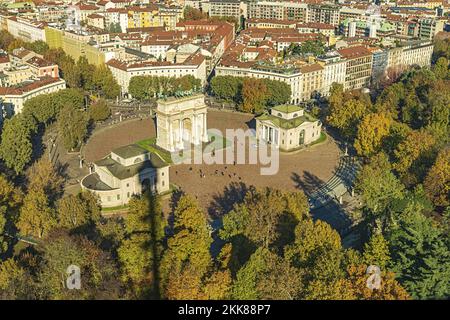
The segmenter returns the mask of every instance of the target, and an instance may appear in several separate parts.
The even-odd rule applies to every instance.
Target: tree
[[[42,258],[42,262],[38,266],[37,276],[40,284],[40,299],[117,299],[119,294],[120,286],[117,275],[117,268],[113,262],[110,254],[100,249],[92,242],[83,236],[76,236],[70,235],[66,230],[56,230],[52,232],[38,249]],[[81,290],[71,290],[66,287],[66,273],[69,265],[75,265],[79,267],[82,277]]]
[[[395,202],[404,198],[404,187],[391,171],[391,166],[386,155],[384,154],[379,154],[371,158],[370,162],[366,165],[364,165],[358,174],[355,183],[355,189],[361,196],[365,206],[368,220],[381,218],[386,224],[391,218],[389,214],[390,209]]]
[[[174,79],[174,90],[177,91],[182,91],[197,90],[201,88],[201,83],[200,79],[198,79],[191,75],[184,75],[186,76],[179,77]]]
[[[110,23],[109,27],[108,28],[109,32],[112,33],[122,33],[122,29],[121,28],[120,23]]]
[[[107,119],[111,114],[111,110],[107,103],[104,99],[98,99],[97,101],[90,106],[89,110],[91,119],[94,121],[102,121]]]
[[[266,262],[266,268],[259,277],[256,287],[260,298],[265,300],[269,299],[280,300],[294,300],[300,296],[302,284],[302,271],[292,266],[288,260],[282,258],[276,254],[273,253],[268,255]]]
[[[381,113],[371,113],[366,115],[358,125],[357,134],[355,141],[354,146],[359,155],[368,157],[380,151],[382,144],[384,138],[389,134],[391,122],[391,119],[385,115]]]
[[[450,275],[450,261],[449,240],[448,236],[444,236],[441,230],[437,228],[431,219],[425,216],[420,212],[414,211],[407,215],[400,221],[399,226],[390,233],[388,238],[392,260],[390,264],[392,270],[397,274],[397,278],[400,282],[414,299],[444,299],[450,295],[450,286],[448,282]]]
[[[37,192],[42,191],[46,194],[51,198],[55,198],[62,190],[63,179],[59,174],[57,170],[50,161],[47,157],[43,157],[34,163],[30,170],[28,174],[28,191],[35,191]]]
[[[301,289],[301,279],[300,272],[291,266],[288,261],[282,259],[277,255],[266,248],[261,247],[256,250],[247,262],[238,272],[236,276],[236,280],[233,286],[233,299],[240,299],[251,300],[258,299],[293,299],[298,297]]]
[[[131,199],[129,203],[129,212],[125,220],[125,235],[117,251],[121,269],[121,277],[122,281],[132,288],[133,294],[137,297],[148,297],[158,295],[159,276],[158,271],[159,260],[162,250],[162,243],[165,235],[164,231],[165,225],[159,201],[155,196],[148,193],[145,195]]]
[[[28,288],[32,287],[32,280],[31,278],[24,268],[22,268],[16,260],[11,258],[4,261],[0,261],[0,299],[4,300],[21,299],[30,299],[35,298],[26,294]]]
[[[309,217],[307,200],[305,196],[302,192],[294,193],[284,193],[278,190],[268,188],[260,190],[252,188],[246,193],[243,203],[235,205],[234,209],[223,218],[223,228],[219,233],[222,239],[227,240],[233,240],[236,236],[243,235],[256,247],[263,246],[268,248],[274,245],[281,247],[286,243],[290,241],[293,236],[293,229],[298,222]],[[244,246],[240,245],[239,250],[243,249]]]
[[[328,99],[329,107],[332,109],[337,109],[343,105],[343,102],[344,88],[343,84],[337,83],[332,83],[330,90],[330,95]]]
[[[76,195],[69,195],[65,197],[60,199],[57,204],[57,210],[58,226],[66,228],[71,229],[90,224],[95,224],[100,218],[100,211],[98,203],[90,201],[88,193],[86,192],[84,193],[80,193]]]
[[[339,104],[330,104],[330,108],[329,113],[327,120],[330,125],[339,129],[342,133],[344,135],[349,138],[353,138],[356,134],[359,122],[364,116],[368,112],[368,107],[363,101],[355,99],[351,99],[343,102],[341,107]],[[337,100],[337,96],[332,98]]]
[[[29,43],[26,44],[26,48],[38,54],[42,55],[46,53],[49,49],[49,48],[48,44],[44,41],[40,40],[39,40]]]
[[[404,141],[406,137],[412,129],[406,124],[396,121],[392,121],[390,127],[389,135],[384,138],[382,143],[383,147],[383,151],[391,157],[394,158],[394,152],[399,144]]]
[[[450,59],[450,40],[448,39],[439,39],[435,36],[434,43],[434,48],[433,52],[432,61],[435,62],[441,57],[446,57],[444,58]]]
[[[86,57],[82,56],[80,56],[76,64],[76,67],[80,75],[80,87],[84,88],[86,90],[92,90],[94,84],[93,83],[93,79],[95,71],[96,73],[96,69],[95,65],[89,63]]]
[[[183,14],[184,20],[190,21],[188,20],[202,20],[207,18],[207,14],[205,13],[204,13],[198,9],[194,8],[190,6],[185,6]]]
[[[292,44],[289,50],[292,55],[300,55],[305,56],[307,55],[318,56],[322,55],[325,51],[325,45],[322,41],[318,40],[307,40],[300,45],[296,44]]]
[[[152,83],[153,77],[147,76],[133,76],[130,80],[129,84],[128,91],[132,96],[134,98],[140,100],[147,100],[152,97],[153,97],[154,93],[154,91],[152,87]]]
[[[268,93],[266,85],[262,79],[244,78],[242,86],[242,100],[241,111],[245,112],[258,114],[263,112]]]
[[[62,109],[58,118],[58,130],[60,135],[63,139],[63,143],[65,148],[69,150],[72,150],[80,146],[84,140],[87,134],[88,116],[85,112],[77,109],[73,109],[70,105]]]
[[[123,240],[118,249],[118,255],[121,266],[122,280],[125,283],[132,286],[137,297],[148,296],[152,287],[153,280],[152,268],[154,257],[151,248],[151,239],[149,235],[143,234],[137,234]]]
[[[382,234],[374,234],[364,246],[363,258],[366,265],[375,265],[383,269],[385,268],[390,261],[390,257],[388,243],[385,239]]]
[[[5,30],[1,30],[0,33],[0,48],[6,51],[10,44],[14,41],[14,37],[7,31]]]
[[[445,79],[449,77],[449,62],[447,58],[445,57],[441,57],[439,58],[438,58],[434,66],[433,67],[433,71],[436,76],[436,78],[441,79]]]
[[[81,73],[79,69],[71,58],[67,58],[63,60],[59,66],[61,67],[61,72],[63,77],[67,84],[70,88],[79,88],[81,85]]]
[[[183,298],[178,295],[179,274],[190,275],[190,279],[186,279],[186,285],[193,290],[203,284],[213,263],[210,252],[210,248],[212,241],[205,213],[201,210],[196,202],[189,196],[183,195],[179,200],[174,213],[173,236],[167,240],[167,248],[162,259],[160,268],[162,284],[162,291],[167,298]],[[186,291],[185,294],[190,293]]]
[[[53,101],[55,109],[55,115],[59,115],[60,110],[61,110],[65,107],[70,107],[74,109],[81,109],[84,105],[84,97],[82,93],[79,89],[68,88],[68,89],[61,90],[57,92],[52,94],[51,97]]]
[[[14,227],[14,223],[16,222],[18,216],[18,212],[23,196],[21,191],[17,188],[2,175],[0,175],[0,254],[6,252],[8,248],[8,238],[4,236],[5,233],[13,231]]]
[[[450,149],[447,148],[440,151],[438,155],[434,164],[428,172],[424,182],[424,186],[428,197],[432,200],[435,205],[444,207],[450,204],[449,200],[450,182]]]
[[[17,223],[17,227],[22,235],[26,236],[30,236],[41,239],[50,232],[49,231],[56,225],[56,216],[54,210],[49,207],[49,201],[47,196],[43,190],[39,190],[35,191],[29,191],[24,198],[22,208],[21,206],[19,219]]]
[[[26,45],[26,44],[23,40],[15,38],[9,45],[7,48],[7,51],[10,53],[14,52],[13,51],[13,50],[27,46]]]
[[[38,123],[42,123],[46,125],[50,122],[56,118],[56,112],[52,96],[47,94],[43,94],[32,98],[28,100],[24,103],[23,110],[24,113],[29,113],[36,119]]]
[[[92,78],[93,86],[100,96],[104,97],[108,99],[112,99],[118,97],[120,94],[120,87],[116,81],[110,69],[106,65],[102,64],[96,68]]]
[[[6,167],[13,169],[18,174],[22,173],[27,164],[32,160],[33,149],[31,141],[31,137],[32,129],[28,126],[32,125],[30,123],[26,124],[23,115],[17,115],[12,118],[5,120],[1,136],[0,151],[0,158],[4,160]]]
[[[294,266],[306,268],[312,271],[313,268],[319,267],[316,263],[321,257],[325,256],[327,251],[333,251],[337,252],[341,251],[341,243],[339,234],[326,223],[322,221],[318,220],[315,223],[312,219],[308,219],[299,223],[295,229],[295,239],[293,244],[289,245],[285,248],[285,257],[292,262]],[[327,276],[326,273],[320,276]]]
[[[424,166],[428,164],[430,152],[435,143],[435,139],[430,134],[423,130],[418,131],[413,131],[409,132],[404,141],[400,143],[394,153],[396,160],[392,167],[405,178],[408,178],[410,182],[415,177],[420,177],[424,175]],[[407,176],[409,172],[409,178]]]
[[[377,100],[375,104],[375,108],[378,113],[382,113],[389,114],[393,119],[397,119],[399,111],[405,97],[405,87],[402,82],[398,82],[386,87],[377,98]]]
[[[287,83],[275,80],[264,79],[264,82],[268,91],[266,104],[271,107],[284,104],[290,101],[291,95],[291,87]]]
[[[381,284],[379,289],[371,289],[367,286],[367,282],[369,275],[366,275],[367,265],[359,265],[357,266],[350,266],[347,270],[347,280],[346,285],[350,287],[346,290],[351,290],[354,295],[354,299],[363,300],[408,300],[409,296],[405,289],[396,281],[394,273],[383,270],[380,276],[381,280]]]
[[[213,95],[225,100],[230,101],[238,102],[241,89],[243,81],[243,78],[230,76],[216,76],[211,79],[210,86]]]

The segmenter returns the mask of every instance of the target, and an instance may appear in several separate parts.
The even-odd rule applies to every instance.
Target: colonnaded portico
[[[166,99],[158,100],[156,113],[157,121],[157,144],[158,146],[171,152],[184,149],[185,143],[189,143],[197,145],[208,141],[207,128],[207,107],[205,103],[203,94],[196,94],[180,98],[174,97],[170,97]]]

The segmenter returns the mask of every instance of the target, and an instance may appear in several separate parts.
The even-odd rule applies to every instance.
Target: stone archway
[[[190,118],[184,118],[182,121],[182,128],[183,130],[182,135],[183,141],[191,143],[192,141],[192,122]]]

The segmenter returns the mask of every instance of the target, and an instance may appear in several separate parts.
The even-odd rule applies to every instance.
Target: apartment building
[[[48,23],[42,22],[36,22],[26,19],[18,17],[10,17],[6,19],[7,23],[7,28],[8,32],[12,34],[16,38],[20,39],[27,42],[32,42],[40,40],[41,41],[46,41],[46,36],[45,29]]]
[[[257,1],[255,2],[249,2],[247,10],[248,18],[262,19],[283,20],[290,20],[300,22],[300,23],[308,21],[308,4],[304,3],[282,1]]]
[[[333,83],[345,84],[346,68],[346,61],[341,57],[337,51],[331,51],[322,56],[318,57],[317,61],[324,67],[323,74],[323,87],[320,91],[322,95],[328,95],[330,91],[331,87]]]
[[[27,100],[42,94],[53,93],[66,88],[66,84],[63,79],[47,77],[44,77],[37,80],[31,80],[23,82],[19,85],[7,87],[0,87],[0,97],[4,110],[9,114],[17,114],[21,112],[23,108],[23,105]]]
[[[10,59],[8,55],[4,53],[1,53],[0,56],[0,72],[8,68],[10,68],[11,64],[11,63]]]
[[[287,28],[294,29],[297,27],[297,23],[294,21],[288,20],[284,20],[262,19],[258,19],[255,18],[251,19],[247,19],[245,22],[247,30],[249,28],[274,29],[280,29]]]
[[[24,82],[32,78],[33,74],[30,67],[26,65],[21,65],[17,66],[12,66],[8,68],[3,70],[2,75],[3,76],[2,81],[2,86],[8,87],[9,86],[13,86]]]
[[[328,4],[309,4],[307,14],[307,22],[316,22],[330,24],[334,26],[339,26],[340,9],[340,5]]]
[[[257,1],[255,2],[250,2],[248,5],[248,18],[264,19],[281,20],[285,19],[285,2],[267,1]]]
[[[344,86],[344,90],[350,90],[363,88],[369,86],[372,72],[372,67],[373,59],[372,52],[363,46],[355,46],[353,47],[343,48],[338,51],[342,58],[347,60],[346,63],[346,74]]]
[[[130,80],[133,76],[181,77],[187,75],[191,75],[200,80],[203,86],[206,82],[207,73],[205,57],[198,53],[197,53],[180,63],[173,63],[165,61],[151,62],[152,61],[136,62],[132,62],[128,63],[114,59],[109,60],[106,64],[109,68],[121,88],[122,94],[128,94],[128,88]]]
[[[105,24],[106,26],[110,26],[112,24],[121,26],[120,27],[122,32],[126,32],[126,31],[128,27],[128,12],[126,9],[118,8],[110,8],[105,11],[104,12],[103,14],[105,18]]]
[[[303,101],[306,101],[312,98],[317,94],[322,93],[323,89],[324,67],[318,63],[313,63],[315,64],[310,64],[302,66],[300,70],[303,76],[302,81],[302,94],[301,96]]]
[[[422,18],[418,19],[418,37],[423,40],[433,40],[434,36],[439,32],[443,31],[445,23],[445,20],[443,20],[435,18]]]
[[[96,28],[101,29],[105,29],[106,25],[105,24],[105,17],[99,14],[95,13],[87,16],[87,25]]]
[[[426,67],[431,65],[431,61],[434,45],[429,41],[411,41],[400,43],[398,47],[391,48],[387,50],[387,60],[384,72],[390,71],[394,74],[399,74],[408,68],[408,67],[416,65],[422,67]]]
[[[334,26],[330,24],[315,22],[308,22],[310,23],[298,24],[297,26],[297,30],[301,33],[318,33],[331,37],[335,35],[335,26]]]
[[[233,17],[239,20],[242,15],[246,14],[246,10],[247,6],[246,3],[242,2],[239,0],[209,0],[209,7],[208,12],[211,17],[217,16],[222,17]]]

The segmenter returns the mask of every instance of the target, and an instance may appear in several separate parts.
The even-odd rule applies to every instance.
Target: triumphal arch
[[[205,103],[203,94],[194,94],[189,96],[179,97],[170,97],[158,100],[156,113],[157,123],[157,144],[158,146],[171,152],[184,149],[185,143],[189,143],[197,145],[208,141],[207,128],[207,107]]]

